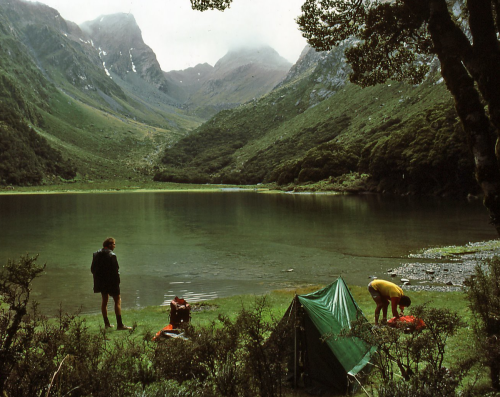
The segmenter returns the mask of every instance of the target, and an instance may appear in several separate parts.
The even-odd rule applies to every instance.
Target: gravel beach
[[[452,291],[458,291],[462,289],[464,281],[474,274],[476,266],[483,264],[485,260],[496,255],[500,255],[500,249],[486,250],[470,253],[448,255],[444,255],[433,253],[425,253],[412,255],[408,258],[408,262],[402,264],[397,268],[387,270],[388,279],[393,278],[393,282],[400,285],[403,285],[405,290],[428,290],[445,292]]]

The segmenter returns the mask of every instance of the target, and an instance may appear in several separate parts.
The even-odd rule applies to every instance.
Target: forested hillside
[[[40,184],[44,178],[55,179],[53,178],[73,179],[76,174],[75,168],[68,159],[64,159],[60,151],[50,146],[46,139],[41,136],[28,126],[27,122],[37,125],[44,124],[40,111],[50,109],[48,98],[56,93],[55,87],[44,79],[38,68],[33,64],[18,41],[9,33],[8,21],[0,14],[0,185],[11,184],[17,185]]]
[[[19,116],[9,108],[3,107],[0,111],[0,184],[23,185],[41,184],[44,179],[54,180],[56,178],[71,179],[76,176],[76,169],[69,161],[64,160],[60,151],[53,149],[46,140],[23,122],[19,120]]]
[[[472,158],[467,147],[449,94],[439,78],[435,65],[423,84],[416,86],[395,82],[363,89],[347,82],[348,69],[343,57],[343,47],[328,53],[316,53],[312,49],[305,53],[282,84],[269,95],[231,111],[224,111],[165,151],[161,168],[155,178],[164,181],[249,184],[274,182],[284,186],[328,180],[327,187],[341,188],[354,179],[358,182],[356,189],[403,193],[464,194],[477,191],[474,179]]]

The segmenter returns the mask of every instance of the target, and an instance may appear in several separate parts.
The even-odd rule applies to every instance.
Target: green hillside
[[[40,136],[31,128],[27,126],[24,122],[20,121],[16,113],[6,107],[0,108],[0,184],[27,185],[40,184],[44,178],[52,178],[73,179],[76,175],[76,171],[73,165],[68,161],[63,159],[60,151],[54,149]]]
[[[396,82],[364,89],[346,82],[346,67],[341,60],[340,49],[319,61],[318,67],[312,67],[263,98],[230,111],[222,112],[167,150],[162,158],[162,169],[156,174],[155,179],[165,181],[251,184],[276,182],[281,185],[301,185],[327,180],[323,188],[342,188],[342,181],[358,179],[360,189],[404,193],[469,193],[478,190],[474,180],[472,157],[469,153],[448,90],[431,75],[424,84],[415,87]]]

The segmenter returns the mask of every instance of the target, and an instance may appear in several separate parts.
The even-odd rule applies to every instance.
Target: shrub
[[[430,308],[424,305],[413,308],[412,315],[423,320],[427,326],[423,330],[406,333],[400,329],[389,327],[378,327],[370,325],[364,319],[354,322],[352,329],[349,333],[362,339],[369,344],[377,347],[377,352],[372,358],[372,362],[378,370],[375,375],[380,377],[378,395],[386,397],[393,396],[453,396],[458,394],[458,388],[475,361],[471,358],[445,368],[446,356],[446,344],[449,338],[454,335],[465,325],[457,314],[446,309]]]
[[[465,283],[466,287],[465,291],[472,311],[476,313],[474,327],[479,343],[479,347],[484,364],[490,368],[490,374],[492,386],[495,390],[500,390],[500,279],[500,257],[496,256],[486,261],[485,266],[479,265],[476,266],[474,277],[469,278]]]
[[[199,382],[195,388],[205,396],[282,396],[281,384],[286,368],[285,363],[289,345],[285,343],[286,332],[276,332],[283,326],[276,320],[265,320],[269,317],[265,300],[258,300],[253,309],[242,309],[234,321],[222,315],[208,326],[195,329],[189,327],[186,333],[188,340],[170,339],[158,344],[154,355],[153,362],[157,372],[158,378],[175,380],[183,385],[187,382]],[[274,338],[268,338],[272,334]]]

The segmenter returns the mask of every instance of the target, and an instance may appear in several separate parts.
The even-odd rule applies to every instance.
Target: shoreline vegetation
[[[346,175],[342,180],[338,178],[307,184],[281,186],[274,183],[265,184],[261,183],[254,185],[216,184],[197,184],[153,181],[145,179],[141,180],[76,180],[53,182],[39,185],[27,186],[0,186],[0,195],[5,194],[46,194],[69,193],[99,193],[122,192],[166,192],[181,191],[196,192],[223,191],[256,191],[262,193],[332,194],[374,194],[374,190],[366,183],[367,175]]]
[[[27,186],[0,185],[0,195],[31,194],[55,194],[94,193],[135,192],[143,193],[148,192],[175,192],[179,191],[188,192],[233,191],[252,191],[260,193],[317,194],[340,195],[386,194],[403,196],[414,195],[409,192],[401,194],[388,191],[380,191],[374,181],[366,174],[360,174],[355,171],[341,176],[312,183],[280,185],[276,183],[261,183],[253,185],[227,184],[164,182],[147,179],[122,179],[80,180],[78,178],[71,180],[48,181],[44,184]],[[480,196],[469,194],[461,197],[469,201],[481,198]],[[440,197],[457,197],[456,194],[452,195],[443,192]]]
[[[93,193],[132,192],[146,193],[147,192],[173,192],[177,191],[194,192],[227,191],[260,191],[265,192],[274,191],[278,192],[280,191],[269,186],[259,185],[229,185],[223,184],[219,185],[211,184],[189,184],[146,181],[142,182],[132,181],[89,181],[85,182],[70,182],[66,183],[34,186],[8,186],[0,187],[0,195],[31,194],[59,194],[66,193],[70,194]]]

